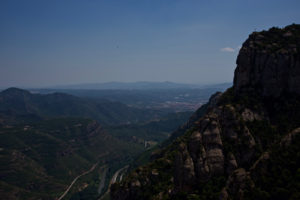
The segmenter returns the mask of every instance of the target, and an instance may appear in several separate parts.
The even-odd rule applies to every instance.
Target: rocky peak
[[[30,96],[31,94],[30,92],[22,89],[12,87],[10,88],[9,88],[0,92],[0,96],[5,97],[21,97]]]
[[[243,45],[237,60],[237,67],[235,71],[234,86],[222,94],[218,93],[212,96],[209,103],[200,109],[191,117],[189,125],[184,127],[183,134],[177,134],[170,145],[166,146],[156,158],[146,165],[138,168],[121,182],[114,185],[111,191],[112,200],[166,199],[299,199],[300,195],[292,190],[300,191],[298,175],[299,171],[299,152],[300,142],[299,138],[300,116],[300,103],[299,99],[300,91],[300,25],[291,25],[283,29],[273,28],[267,31],[252,33]],[[153,177],[153,169],[158,176]],[[289,176],[284,175],[280,172],[285,171]]]
[[[254,92],[265,97],[277,97],[284,93],[293,93],[300,94],[300,25],[293,24],[282,29],[276,28],[272,28],[267,31],[257,32],[252,33],[244,43],[239,53],[236,63],[237,63],[237,67],[235,71],[234,82],[234,86],[235,94],[240,94]]]

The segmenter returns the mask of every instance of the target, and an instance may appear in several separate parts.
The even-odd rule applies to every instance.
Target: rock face
[[[187,126],[184,134],[175,139],[170,145],[162,149],[152,162],[145,166],[140,167],[120,183],[116,184],[112,187],[112,199],[116,200],[135,199],[277,199],[281,197],[294,199],[300,197],[296,191],[300,191],[300,180],[296,178],[299,173],[299,156],[300,146],[299,142],[300,112],[300,25],[292,25],[282,29],[273,28],[268,31],[251,34],[244,44],[237,59],[237,67],[235,71],[234,86],[222,94],[213,95],[204,113],[191,116],[193,125]],[[138,182],[140,183],[138,187],[131,184]],[[153,177],[153,169],[158,176]],[[281,175],[281,171],[285,171],[286,175]]]
[[[270,96],[277,97],[281,95],[282,93],[287,92],[300,94],[300,39],[299,26],[295,25],[290,25],[283,29],[272,28],[269,31],[257,32],[252,33],[243,45],[239,53],[237,60],[237,67],[235,71],[234,86],[236,93],[247,92],[254,90],[259,91],[260,94],[264,96]]]

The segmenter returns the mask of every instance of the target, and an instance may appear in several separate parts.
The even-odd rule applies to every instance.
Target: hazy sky
[[[236,58],[239,48],[251,32],[269,28],[273,26],[282,27],[292,23],[300,23],[300,0],[166,0],[20,0],[0,0],[0,87],[16,86],[27,87],[41,87],[53,85],[115,81],[131,82],[136,81],[168,81],[188,83],[216,83],[232,81]]]

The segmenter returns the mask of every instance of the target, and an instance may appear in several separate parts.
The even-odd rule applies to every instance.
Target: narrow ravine
[[[105,166],[104,165],[103,170],[101,177],[100,183],[98,189],[98,191],[97,191],[99,195],[100,195],[105,185],[105,181],[108,169],[108,168],[109,167]]]
[[[112,178],[110,182],[109,187],[116,182],[119,175],[121,171],[122,171],[129,167],[127,164],[126,166],[116,171]]]
[[[130,165],[127,165],[121,168],[115,172],[111,179],[107,190],[99,199],[100,200],[102,200],[110,191],[111,185],[115,183],[116,182],[118,177],[121,172],[126,170],[129,166]],[[120,179],[122,179],[123,175],[123,174],[122,172]]]

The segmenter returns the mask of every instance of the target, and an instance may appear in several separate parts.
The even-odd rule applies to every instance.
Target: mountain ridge
[[[172,143],[160,150],[148,164],[139,167],[133,171],[122,181],[113,185],[111,196],[113,200],[164,199],[281,199],[296,199],[300,197],[299,178],[299,150],[300,105],[298,89],[300,85],[299,81],[291,81],[291,84],[283,84],[300,76],[300,48],[298,44],[300,36],[300,25],[293,24],[282,29],[272,28],[267,31],[251,34],[243,45],[237,60],[237,67],[235,71],[234,85],[216,98],[214,106],[207,109],[203,114],[193,121],[193,125],[186,128],[185,133],[176,138]],[[253,35],[263,35],[258,47],[254,45],[256,39]],[[272,86],[273,80],[278,80],[278,85]],[[289,40],[282,40],[288,32]],[[264,56],[257,56],[260,51]],[[284,44],[282,50],[280,44]],[[291,49],[294,44],[297,45]]]
[[[137,82],[116,82],[94,83],[85,83],[81,84],[67,85],[48,87],[48,88],[61,89],[85,89],[96,90],[94,89],[101,90],[144,90],[163,89],[192,89],[196,88],[213,87],[222,87],[230,85],[232,83],[227,83],[205,84],[199,84],[179,83],[167,81],[161,82],[139,81]]]
[[[5,120],[9,122],[18,121],[13,118],[26,120],[42,118],[40,119],[55,117],[84,117],[98,120],[102,125],[111,124],[124,124],[155,119],[156,116],[160,116],[160,113],[156,113],[152,111],[129,107],[126,105],[118,102],[114,102],[107,100],[91,100],[78,97],[63,93],[59,93],[57,92],[49,94],[34,94],[29,92],[29,91],[16,88],[10,88],[1,92],[0,93],[0,115],[4,121]]]

